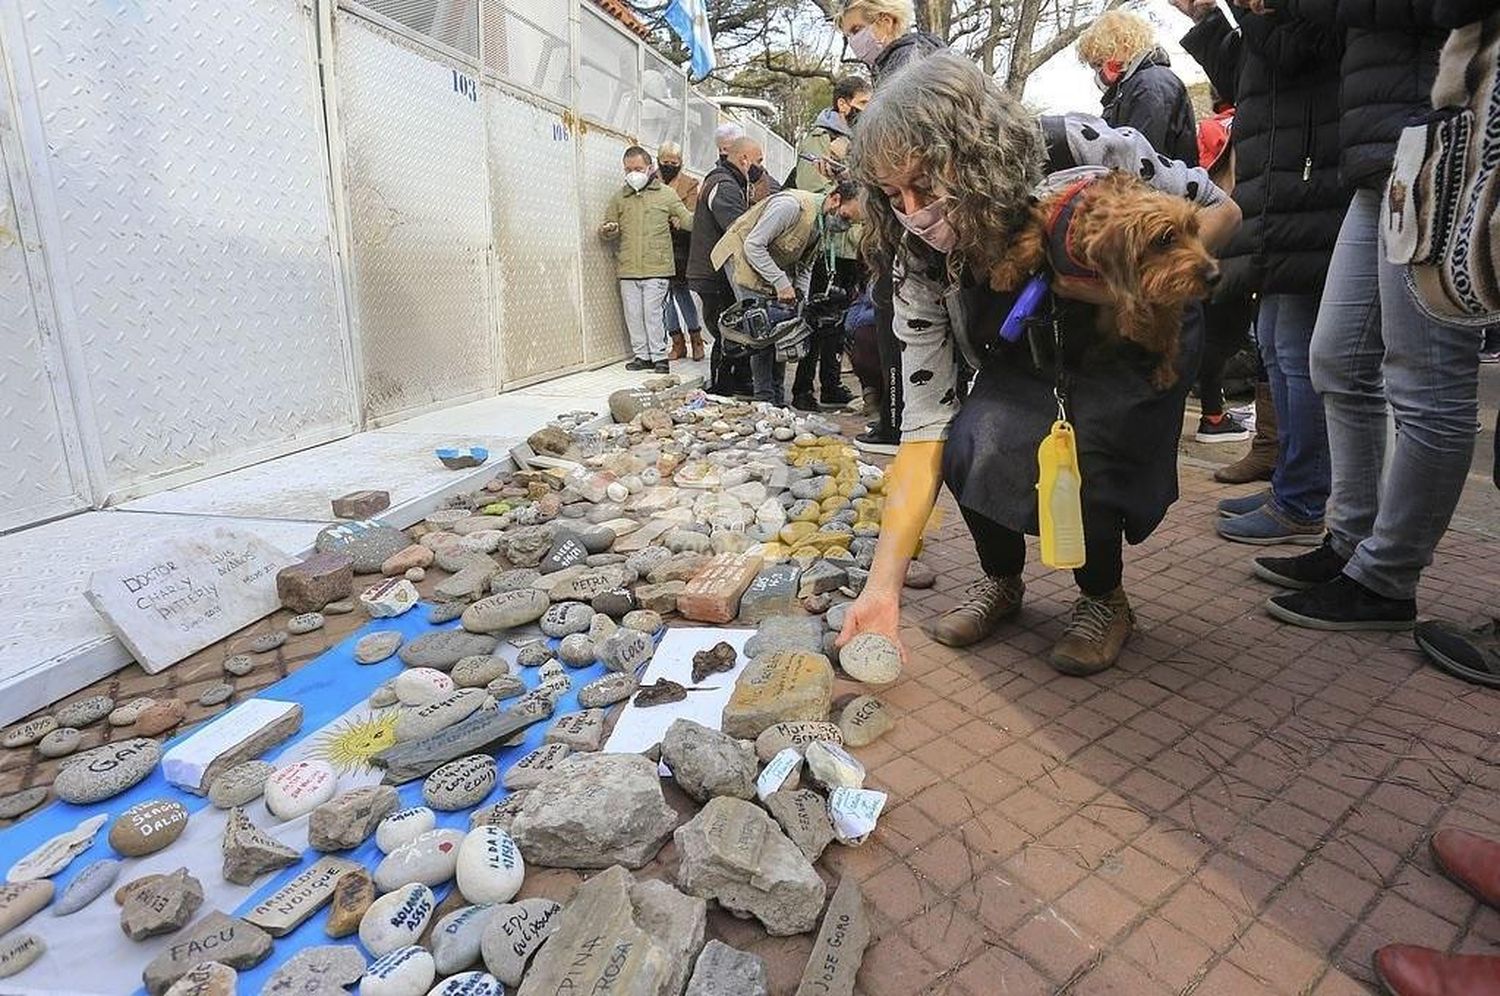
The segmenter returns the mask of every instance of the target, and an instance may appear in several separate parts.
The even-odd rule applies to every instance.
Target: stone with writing
[[[400,784],[426,775],[450,760],[469,754],[481,752],[521,734],[527,727],[548,717],[554,708],[551,701],[533,692],[516,699],[503,710],[492,708],[481,709],[463,721],[422,740],[397,744],[378,753],[369,760],[371,765],[384,771],[383,781],[389,784]]]
[[[851,677],[866,684],[887,685],[897,680],[901,673],[901,660],[899,648],[885,636],[875,633],[861,633],[849,641],[839,652],[839,662],[842,669]]]
[[[547,594],[531,588],[504,591],[484,597],[470,605],[462,614],[462,627],[472,633],[494,633],[526,625],[539,620],[552,604]]]
[[[495,786],[498,775],[494,757],[483,754],[476,754],[457,759],[442,766],[428,776],[422,787],[423,800],[433,809],[440,811],[453,811],[472,807],[488,796]]]
[[[257,696],[247,700],[195,731],[170,749],[162,759],[162,771],[168,782],[196,795],[204,795],[221,773],[262,754],[300,730],[304,708],[298,703],[281,701]]]
[[[372,903],[362,918],[358,932],[360,941],[371,954],[377,957],[416,943],[425,929],[436,905],[432,891],[425,884],[413,883],[386,893]]]
[[[291,820],[308,813],[331,798],[337,790],[337,773],[328,762],[316,760],[300,760],[277,768],[265,783],[264,794],[266,807],[274,815],[283,820]]]
[[[794,996],[854,996],[857,974],[866,948],[871,941],[871,933],[862,893],[854,877],[846,874],[842,876],[825,913],[802,977]]]
[[[132,940],[139,941],[149,937],[176,931],[186,924],[203,901],[203,890],[200,882],[183,867],[155,881],[148,887],[132,893],[127,897],[120,914],[121,930]]]
[[[840,714],[838,725],[845,745],[856,748],[866,746],[881,737],[893,727],[894,721],[888,709],[880,699],[868,695],[859,695],[846,704]]]
[[[770,996],[767,970],[764,961],[759,955],[737,949],[716,940],[709,940],[698,958],[684,996]]]
[[[341,553],[351,558],[355,573],[362,574],[378,573],[384,561],[409,546],[411,542],[402,531],[372,520],[364,519],[331,525],[320,531],[315,540],[315,549],[321,553]]]
[[[197,922],[183,938],[171,940],[145,969],[143,975],[147,991],[156,996],[195,966],[205,961],[215,961],[242,971],[255,967],[268,957],[272,948],[272,939],[266,932],[243,920],[215,910]]]
[[[486,968],[506,986],[516,986],[520,984],[527,963],[556,928],[556,918],[562,907],[556,902],[543,898],[533,898],[491,907],[481,939],[481,951]]]
[[[109,725],[113,727],[119,727],[132,725],[142,712],[155,703],[155,698],[142,696],[134,698],[112,710],[108,716]],[[225,662],[225,670],[232,674],[237,672],[229,670],[229,664],[237,658],[231,658]],[[247,665],[251,663],[251,658],[247,655],[236,655],[244,658]],[[240,674],[247,673],[251,668],[247,666]]]
[[[40,937],[34,934],[12,933],[0,938],[0,978],[10,977],[22,971],[38,959],[46,950],[46,944]]]
[[[65,756],[74,752],[78,747],[82,739],[81,731],[71,727],[65,726],[54,730],[45,735],[37,744],[37,751],[40,756],[46,758],[56,758]]]
[[[161,750],[157,742],[148,738],[132,738],[84,751],[74,756],[73,760],[57,774],[53,785],[54,791],[62,801],[83,805],[109,798],[131,787],[149,775],[161,757]]]
[[[820,794],[809,789],[777,791],[766,798],[765,805],[785,833],[811,862],[815,862],[834,838],[834,829],[828,815],[826,802]]]
[[[469,968],[480,960],[482,936],[489,919],[498,908],[495,904],[484,903],[463,906],[448,913],[438,920],[431,933],[430,944],[438,974],[451,975]]]
[[[252,654],[265,654],[274,651],[286,643],[288,635],[285,631],[278,630],[259,633],[250,638],[242,645],[242,649]]]
[[[83,728],[105,719],[115,707],[114,700],[106,695],[94,695],[60,707],[54,714],[57,723],[64,727]]]
[[[640,685],[634,673],[611,673],[586,684],[579,690],[578,699],[580,706],[587,708],[602,708],[624,700],[634,694]]]
[[[647,933],[666,955],[671,970],[665,992],[680,993],[685,986],[692,966],[704,944],[706,925],[706,902],[701,898],[685,895],[667,882],[657,879],[638,879],[630,886],[630,895],[636,924]]]
[[[593,877],[579,887],[568,906],[555,916],[550,937],[535,956],[519,987],[518,996],[550,996],[563,992],[642,994],[666,993],[674,972],[668,955],[636,921],[629,891],[634,879],[625,869],[615,866]]]
[[[597,657],[597,650],[593,641],[584,633],[573,633],[562,638],[558,648],[558,659],[571,667],[586,667],[591,665]]]
[[[11,883],[0,884],[0,935],[11,930],[23,923],[52,900],[55,887],[51,881],[42,879]]]
[[[144,875],[126,882],[117,888],[113,895],[114,902],[121,907],[134,895],[147,891],[157,882],[166,877],[164,874],[155,873]]]
[[[578,601],[592,603],[595,599],[619,588],[614,577],[601,571],[589,571],[572,578],[552,588],[549,595],[555,602]],[[597,611],[602,611],[595,606],[591,606]]]
[[[630,627],[622,627],[603,641],[597,649],[598,658],[610,670],[620,672],[634,672],[651,659],[656,647],[651,636]]]
[[[234,686],[226,682],[218,682],[203,690],[199,695],[198,704],[205,706],[215,706],[223,703],[233,696],[235,690]]]
[[[699,814],[675,831],[674,838],[680,858],[676,882],[683,891],[707,899],[716,899],[726,910],[740,916],[755,916],[772,936],[786,936],[810,931],[816,923],[826,895],[826,885],[803,853],[759,806],[743,800],[721,796],[710,800]]]
[[[43,715],[21,724],[8,731],[0,742],[5,748],[18,748],[32,745],[40,741],[43,737],[59,728],[58,720],[50,715]]]
[[[291,932],[332,900],[341,879],[344,875],[363,870],[360,865],[352,861],[329,855],[324,855],[307,867],[274,893],[259,903],[245,915],[245,919],[275,937],[281,937]]]
[[[300,635],[312,632],[322,628],[326,621],[324,616],[318,612],[306,612],[295,615],[286,622],[287,633],[294,635]]]
[[[94,861],[80,870],[70,881],[51,908],[53,916],[66,916],[83,909],[114,884],[123,865],[117,859],[106,858]]]
[[[559,602],[548,609],[542,616],[539,624],[543,633],[548,636],[561,638],[573,634],[586,632],[591,624],[594,612],[590,606],[581,602]]]
[[[460,893],[471,903],[504,903],[510,901],[520,889],[525,875],[525,862],[513,839],[505,829],[491,824],[473,827],[460,845],[455,875]]]
[[[235,996],[238,989],[238,971],[217,961],[203,961],[192,967],[165,991],[165,996]]]
[[[208,798],[217,808],[226,809],[246,805],[261,797],[266,782],[275,770],[275,766],[269,762],[261,760],[253,760],[240,763],[218,775],[208,787]]]
[[[756,757],[752,745],[688,719],[679,718],[673,722],[664,735],[661,746],[661,759],[671,770],[675,781],[691,797],[701,802],[722,794],[744,799],[754,798],[757,769]]]
[[[424,996],[437,974],[433,955],[423,948],[415,945],[406,945],[383,955],[370,965],[360,981],[358,992],[362,996]]]
[[[538,569],[544,574],[551,573],[583,563],[590,551],[571,530],[558,530],[552,547],[538,565]]]
[[[504,996],[504,986],[489,973],[478,971],[461,972],[446,979],[428,991],[427,996]]]
[[[475,809],[470,815],[470,829],[488,825],[497,826],[509,832],[514,819],[519,813],[529,791],[512,792],[498,802]]]
[[[721,729],[730,736],[753,740],[776,723],[803,720],[823,720],[828,714],[832,693],[833,671],[828,659],[820,654],[801,652],[778,652],[749,661],[737,679],[732,694],[722,713]]]
[[[359,846],[370,836],[385,817],[396,811],[400,804],[399,794],[393,787],[384,785],[361,787],[342,792],[312,810],[308,826],[309,845],[314,849],[323,852],[346,850]]]
[[[747,640],[745,646],[745,655],[751,659],[782,651],[821,652],[823,648],[825,628],[820,617],[801,615],[774,615],[761,620],[756,633]]]
[[[471,602],[483,597],[488,592],[491,580],[500,570],[499,565],[487,557],[464,566],[461,570],[439,582],[432,588],[432,597],[434,601],[448,601]]]
[[[325,923],[325,933],[332,938],[344,937],[356,932],[364,914],[375,899],[375,890],[373,879],[367,870],[361,867],[357,867],[339,876],[334,886],[330,904],[330,911]]]
[[[602,742],[605,722],[605,715],[602,709],[592,708],[559,717],[544,735],[544,743],[562,743],[575,752],[598,750]]]
[[[121,856],[140,857],[162,850],[180,837],[188,825],[189,811],[180,803],[173,800],[152,800],[131,806],[113,824],[108,835],[108,842]]]
[[[387,854],[376,868],[373,877],[378,891],[387,892],[410,883],[437,886],[453,878],[457,862],[459,848],[465,835],[462,831],[446,828],[439,828],[425,832]]]
[[[227,823],[222,845],[223,860],[222,873],[224,879],[234,884],[247,885],[266,874],[297,863],[301,860],[301,852],[279,841],[251,823],[241,809],[231,810],[231,818]]]
[[[461,629],[451,629],[425,634],[404,645],[399,652],[400,659],[409,667],[425,667],[447,672],[460,660],[468,656],[492,654],[496,646],[496,639],[490,635],[468,632]]]
[[[636,609],[626,614],[621,621],[621,626],[653,636],[662,629],[664,624],[660,614],[649,609]]]
[[[459,687],[482,688],[497,678],[510,673],[510,665],[504,658],[490,654],[465,656],[455,663],[450,673],[453,682]]]
[[[756,623],[770,616],[791,612],[796,604],[800,568],[793,564],[772,564],[761,569],[742,594],[738,610],[738,621],[745,623]]]
[[[423,739],[458,723],[482,707],[488,695],[481,688],[458,688],[443,697],[419,706],[404,708],[397,719],[394,731],[395,738],[399,743]]]
[[[416,707],[421,706],[437,701],[453,693],[456,687],[450,676],[441,671],[425,667],[412,667],[397,675],[392,681],[392,688],[399,702],[404,705]]]
[[[402,615],[414,608],[420,599],[420,595],[415,586],[403,576],[383,579],[363,590],[359,596],[359,603],[372,619],[394,618]]]
[[[349,597],[353,591],[353,560],[348,555],[333,553],[315,553],[303,561],[283,568],[277,573],[276,583],[280,604],[290,611],[298,613],[320,611],[330,602]]]
[[[132,551],[127,560],[92,574],[84,595],[147,673],[155,673],[270,614],[280,606],[275,576],[293,560],[257,536],[222,525],[174,535]]]
[[[513,791],[533,788],[545,781],[555,769],[572,752],[567,746],[557,743],[548,743],[538,748],[519,759],[505,772],[503,783],[506,789]]]
[[[43,842],[13,864],[6,874],[6,882],[17,883],[46,878],[56,874],[68,866],[76,856],[91,846],[99,830],[108,820],[108,813],[101,813],[85,819],[72,829],[56,835]]]
[[[302,949],[276,969],[261,989],[261,996],[313,996],[343,992],[345,987],[359,980],[366,972],[366,960],[357,949],[349,945],[320,945]]]
[[[642,756],[587,753],[569,756],[539,785],[529,793],[524,807],[513,823],[510,832],[530,865],[589,869],[618,864],[637,869],[655,857],[678,822],[676,811],[666,803],[655,763]]]
[[[352,653],[357,664],[374,664],[387,659],[399,649],[405,637],[399,631],[376,631],[361,637],[356,643]]]

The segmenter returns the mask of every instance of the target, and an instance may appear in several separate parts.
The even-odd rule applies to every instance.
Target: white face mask
[[[932,248],[942,253],[952,252],[958,237],[947,216],[948,205],[946,197],[937,200],[911,214],[906,214],[892,203],[891,208],[897,219],[910,233],[925,242]]]
[[[648,173],[641,171],[630,171],[625,174],[625,181],[633,190],[638,192],[646,187],[649,182],[650,178]]]
[[[848,37],[847,42],[851,51],[858,60],[873,68],[875,62],[887,46],[876,38],[872,25],[867,24]]]

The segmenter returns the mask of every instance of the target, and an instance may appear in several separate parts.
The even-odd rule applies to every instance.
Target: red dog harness
[[[1079,196],[1098,177],[1090,176],[1073,182],[1065,189],[1054,205],[1047,223],[1048,247],[1048,257],[1055,274],[1082,280],[1097,282],[1100,278],[1098,272],[1077,259],[1072,250],[1070,237],[1071,225],[1077,209]]]

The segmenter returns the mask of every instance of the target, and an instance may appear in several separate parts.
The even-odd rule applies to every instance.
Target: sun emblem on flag
[[[330,763],[340,775],[370,768],[369,760],[375,755],[395,745],[395,729],[398,711],[393,709],[353,716],[341,720],[317,736],[310,746],[307,756]]]

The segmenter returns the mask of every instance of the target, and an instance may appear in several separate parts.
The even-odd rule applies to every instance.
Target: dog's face
[[[1118,174],[1098,181],[1090,192],[1088,210],[1080,212],[1075,224],[1084,223],[1087,230],[1078,241],[1088,264],[1095,268],[1123,310],[1130,311],[1145,308],[1178,308],[1190,301],[1207,297],[1219,278],[1219,266],[1200,238],[1197,208],[1185,199],[1158,192],[1132,177]]]

